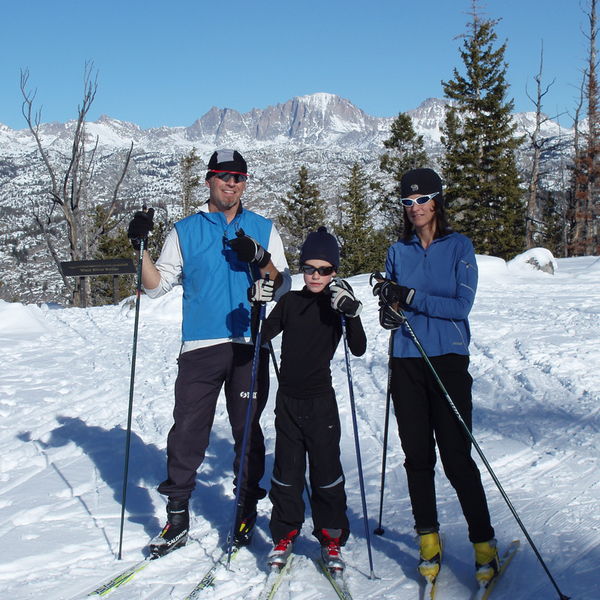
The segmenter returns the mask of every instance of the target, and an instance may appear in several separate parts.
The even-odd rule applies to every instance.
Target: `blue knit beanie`
[[[308,260],[313,260],[315,259],[327,261],[337,270],[339,266],[340,258],[339,247],[336,239],[332,234],[328,233],[326,227],[322,226],[315,232],[309,233],[301,249],[300,258],[300,264],[304,264]]]

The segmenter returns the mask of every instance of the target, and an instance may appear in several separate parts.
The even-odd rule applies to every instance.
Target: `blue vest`
[[[200,212],[184,219],[175,224],[183,260],[182,271],[183,301],[182,341],[189,341],[250,336],[250,304],[247,298],[247,289],[258,275],[258,270],[251,273],[251,265],[238,260],[235,252],[229,248],[226,242],[236,237],[236,231],[243,229],[244,233],[253,238],[267,250],[273,222],[250,211],[242,209],[229,224],[221,212]]]

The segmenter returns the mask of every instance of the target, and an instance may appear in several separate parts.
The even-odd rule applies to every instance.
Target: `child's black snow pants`
[[[306,457],[308,453],[310,478],[312,516],[314,527],[313,535],[321,541],[321,529],[342,530],[341,543],[345,543],[349,533],[349,524],[346,514],[346,496],[344,486],[344,476],[340,460],[340,422],[334,390],[327,394],[309,398],[297,399],[278,392],[275,413],[276,442],[274,467],[269,497],[273,505],[270,524],[272,539],[277,542],[294,530],[300,531],[303,523],[305,506],[302,497],[305,484]]]

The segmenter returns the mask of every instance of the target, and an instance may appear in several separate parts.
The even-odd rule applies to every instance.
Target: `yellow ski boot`
[[[419,573],[429,581],[434,581],[437,577],[440,570],[442,549],[440,537],[438,532],[423,534],[419,536],[420,554],[420,560],[418,566]]]
[[[475,553],[476,572],[475,576],[480,585],[487,585],[497,574],[499,570],[499,560],[496,539],[473,544]]]

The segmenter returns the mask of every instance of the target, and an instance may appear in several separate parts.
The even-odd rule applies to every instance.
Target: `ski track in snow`
[[[179,348],[180,291],[155,301],[142,297],[138,345],[123,561],[117,561],[125,436],[128,408],[134,310],[133,298],[111,308],[63,309],[0,303],[1,374],[0,379],[0,537],[6,550],[0,565],[0,586],[3,598],[76,598],[142,557],[145,544],[163,525],[165,501],[155,490],[164,476],[166,436],[171,424],[172,394]],[[600,599],[598,432],[600,428],[600,261],[593,257],[560,260],[554,277],[524,268],[508,268],[503,261],[481,257],[478,297],[472,312],[471,372],[474,378],[474,435],[563,593],[577,600]],[[332,370],[343,430],[342,449],[352,533],[345,550],[348,582],[355,598],[422,598],[422,587],[416,572],[417,553],[395,419],[390,420],[382,538],[371,533],[378,523],[389,334],[378,326],[376,301],[372,296],[366,274],[350,280],[365,305],[362,317],[370,344],[364,357],[351,359],[376,581],[370,579],[343,345],[338,348]],[[151,564],[130,583],[109,595],[113,598],[184,598],[220,553],[232,516],[231,464],[233,457],[225,405],[219,402],[209,449],[192,500],[192,539],[184,549]],[[494,596],[516,600],[558,597],[510,511],[474,450],[482,472],[500,546],[520,537],[522,547]],[[440,470],[437,478],[438,504],[446,550],[437,599],[471,598],[474,592],[472,551],[454,492]],[[202,599],[256,599],[267,574],[264,561],[271,545],[268,536],[269,501],[260,501],[257,531],[252,546],[239,552],[228,572],[220,568],[214,587],[203,592]],[[319,548],[311,536],[309,509],[306,523],[295,548],[297,554],[291,572],[282,583],[276,599],[311,600],[337,598],[314,562]],[[268,486],[274,443],[273,409],[276,381],[272,374],[270,400],[263,417],[268,456],[264,483]]]

